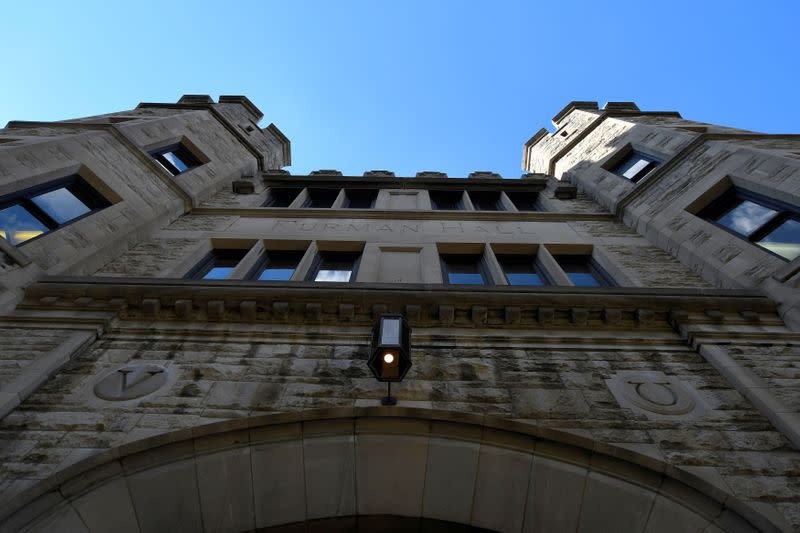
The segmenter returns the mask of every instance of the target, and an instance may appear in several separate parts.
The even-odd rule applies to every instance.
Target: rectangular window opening
[[[308,208],[330,208],[338,197],[339,189],[315,188],[316,189],[307,189],[308,197],[305,202],[303,207]]]
[[[361,252],[346,252],[320,251],[314,269],[313,267],[307,280],[321,282],[354,282],[356,277],[358,265],[361,257]]]
[[[0,200],[0,236],[14,245],[19,245],[71,223],[111,205],[109,201],[82,179],[76,175],[8,195]]]
[[[443,277],[446,283],[453,284],[488,285],[490,278],[483,263],[482,254],[447,254],[441,256],[443,272]]]
[[[300,193],[302,190],[301,188],[279,187],[271,187],[268,192],[267,198],[262,207],[280,207],[285,208],[290,206]]]
[[[776,200],[772,200],[750,192],[736,188],[731,188],[699,212],[698,216],[786,260],[792,261],[800,255],[800,213],[793,207]]]
[[[589,255],[568,255],[555,255],[554,258],[575,287],[606,287],[614,285],[611,279],[596,263]]]
[[[540,211],[538,204],[538,193],[534,192],[517,191],[515,192],[507,192],[506,194],[519,211]]]
[[[540,272],[535,263],[535,257],[531,255],[497,255],[497,258],[502,268],[509,285],[528,286],[543,286],[548,284],[545,278]]]
[[[460,191],[441,191],[431,190],[429,192],[432,208],[436,210],[463,210],[463,193]]]
[[[501,200],[499,191],[472,191],[468,193],[475,209],[482,211],[503,211],[504,209]]]
[[[172,176],[176,176],[191,169],[202,165],[202,163],[187,147],[180,143],[153,151],[149,154]]]
[[[215,249],[204,258],[187,274],[186,278],[208,280],[217,280],[228,279],[248,251],[244,249]]]
[[[630,149],[628,153],[609,170],[614,173],[635,183],[639,182],[661,163],[654,157],[636,150]]]
[[[304,251],[295,250],[287,251],[270,250],[266,252],[261,260],[253,270],[250,278],[260,281],[289,281],[294,274],[300,261],[304,255]]]
[[[345,192],[345,202],[343,207],[353,209],[369,209],[373,208],[378,194],[378,190],[368,189],[347,189]]]

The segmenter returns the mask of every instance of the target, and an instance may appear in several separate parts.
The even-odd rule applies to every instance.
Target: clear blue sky
[[[800,38],[800,1],[638,1],[634,2],[398,1],[193,1],[37,1],[4,2],[0,19],[2,76],[0,87],[0,126],[11,120],[59,120],[132,108],[140,101],[174,102],[184,93],[248,95],[265,113],[262,127],[274,121],[293,142],[293,173],[332,167],[355,175],[369,169],[389,169],[405,176],[427,168],[461,177],[474,170],[493,170],[512,178],[520,175],[521,145],[570,100],[635,100],[642,109],[680,111],[686,118],[767,132],[800,133]]]

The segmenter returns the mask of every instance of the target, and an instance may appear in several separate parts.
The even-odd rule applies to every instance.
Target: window
[[[463,194],[461,191],[439,191],[431,190],[429,192],[432,208],[438,210],[463,210],[463,204],[462,200]]]
[[[517,191],[515,192],[507,192],[506,194],[519,211],[538,211],[540,210],[537,203],[538,194],[534,192]]]
[[[443,277],[448,284],[460,284],[483,285],[489,284],[489,277],[482,260],[482,256],[478,254],[450,254],[441,256],[443,272]]]
[[[318,189],[307,189],[308,196],[303,206],[307,208],[329,208],[332,206],[339,194],[339,189],[327,189],[322,188]]]
[[[186,278],[196,279],[213,280],[227,279],[242,259],[246,254],[248,250],[238,249],[219,249],[213,251],[209,254],[193,269],[186,275]]]
[[[792,260],[800,255],[800,213],[790,206],[740,189],[732,188],[697,214],[699,216],[787,260]]]
[[[191,151],[182,144],[179,143],[151,152],[151,156],[168,172],[174,177],[193,168],[200,166],[202,163]]]
[[[503,211],[504,209],[500,197],[500,193],[497,191],[474,191],[469,192],[469,196],[475,209],[483,211]]]
[[[529,255],[498,255],[497,258],[502,268],[509,285],[530,286],[542,286],[547,284],[543,275],[539,272],[534,263],[534,257]]]
[[[262,206],[265,207],[289,207],[294,200],[298,196],[302,189],[298,188],[282,188],[270,188],[266,200]]]
[[[0,199],[0,236],[16,246],[61,227],[109,206],[109,202],[77,175],[22,191]]]
[[[661,163],[654,157],[632,149],[610,169],[610,171],[635,183],[642,179]]]
[[[360,262],[361,252],[342,252],[324,251],[319,253],[316,261],[307,279],[311,281],[326,282],[346,282],[355,281],[359,260]]]
[[[298,265],[304,254],[304,251],[267,251],[252,272],[250,278],[261,281],[287,281],[291,279]]]
[[[343,207],[354,209],[371,209],[374,205],[379,191],[370,189],[347,189],[345,192],[345,201]]]
[[[612,286],[613,284],[610,278],[592,259],[590,255],[558,255],[553,256],[574,286],[583,287],[601,287]]]

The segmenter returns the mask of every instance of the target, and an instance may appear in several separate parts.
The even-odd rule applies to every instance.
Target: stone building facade
[[[800,136],[760,134],[685,120],[676,112],[644,112],[631,102],[572,102],[554,117],[555,132],[542,129],[524,146],[521,180],[476,171],[463,180],[428,171],[404,178],[382,170],[349,177],[328,169],[298,177],[280,169],[291,164],[290,142],[275,125],[259,128],[262,112],[245,97],[186,95],[175,104],[141,104],[134,110],[62,122],[12,122],[0,131],[0,309],[0,531],[311,531],[348,530],[649,531],[800,531],[800,294],[799,286]],[[403,314],[412,327],[412,369],[393,390],[398,406],[380,406],[385,389],[366,368],[372,323],[386,313]]]

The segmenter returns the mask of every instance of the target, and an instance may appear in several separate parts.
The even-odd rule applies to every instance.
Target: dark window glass
[[[793,208],[778,201],[768,199],[752,193],[734,188],[728,191],[701,211],[698,215],[751,242],[787,260],[792,260],[800,255],[800,214]]]
[[[642,179],[658,165],[660,161],[653,157],[635,150],[630,150],[629,153],[610,171],[635,183]]]
[[[173,176],[175,176],[202,164],[200,161],[191,151],[181,144],[177,144],[151,152],[151,156],[166,170]]]
[[[351,282],[355,280],[358,264],[361,256],[361,252],[334,252],[327,251],[320,252],[315,265],[312,269],[308,279],[312,281],[325,282]]]
[[[477,254],[451,254],[441,256],[443,267],[443,272],[446,282],[450,284],[462,284],[483,285],[488,284],[488,276],[485,271],[482,260],[482,256]]]
[[[191,271],[187,274],[186,278],[212,280],[227,279],[242,259],[246,254],[247,250],[226,249],[224,250],[214,250],[208,255]]]
[[[328,189],[320,188],[318,189],[307,189],[308,197],[305,202],[303,207],[310,208],[330,208],[338,196],[339,192],[339,189]]]
[[[108,201],[77,175],[15,193],[0,199],[0,236],[17,245],[56,229],[110,205]]]
[[[584,287],[599,287],[612,285],[610,279],[594,262],[589,255],[556,255],[555,258],[559,265],[575,286]]]
[[[348,189],[346,192],[346,197],[344,205],[345,208],[358,209],[371,209],[374,205],[378,192],[377,190],[361,189]]]
[[[438,191],[430,190],[429,194],[432,206],[433,209],[442,210],[459,210],[463,209],[462,197],[463,193],[460,191]]]
[[[500,193],[496,191],[473,191],[468,193],[475,209],[483,211],[500,211],[504,210],[500,198]]]
[[[544,279],[538,271],[534,264],[534,257],[527,255],[498,255],[497,258],[504,272],[509,285],[534,286],[541,286],[546,284]]]
[[[303,251],[268,251],[254,270],[254,278],[261,281],[286,281],[290,280],[296,269],[304,253]]]
[[[270,188],[267,199],[263,205],[263,207],[289,207],[301,191],[303,189],[297,188],[287,188],[278,187],[274,188]]]
[[[539,211],[537,203],[538,193],[533,192],[516,191],[518,192],[508,192],[506,193],[509,198],[514,204],[519,211]]]

